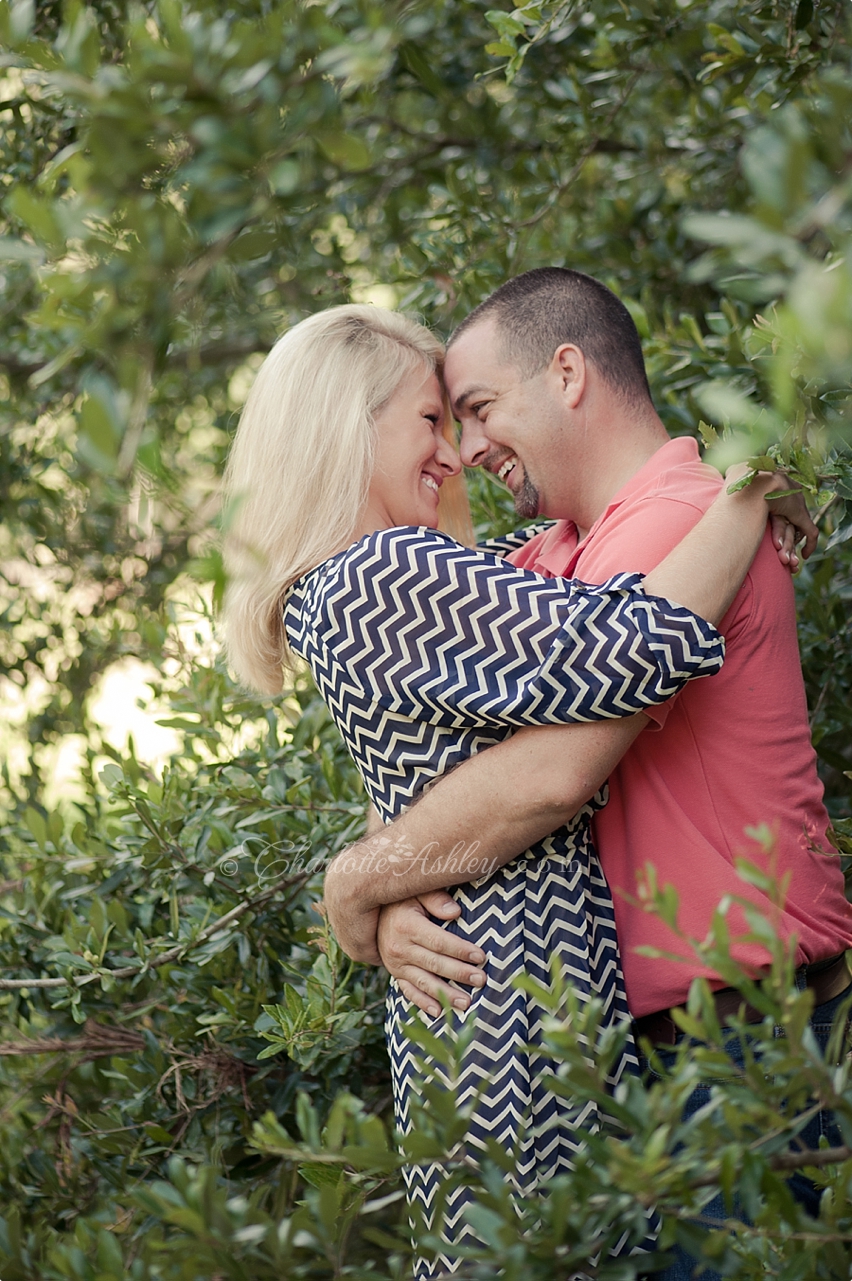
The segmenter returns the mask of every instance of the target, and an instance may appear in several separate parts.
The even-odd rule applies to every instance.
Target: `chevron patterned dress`
[[[408,808],[426,786],[471,755],[500,741],[521,726],[589,721],[626,716],[672,697],[689,677],[714,673],[723,662],[724,643],[713,627],[681,607],[642,594],[639,574],[620,574],[597,587],[519,570],[501,558],[527,534],[472,550],[427,527],[400,527],[369,535],[299,579],[286,598],[284,621],[292,649],[307,661],[377,808],[387,823]],[[541,1049],[543,1020],[548,1011],[515,981],[525,975],[549,987],[554,959],[577,994],[602,1000],[607,1021],[628,1020],[610,894],[590,838],[590,815],[606,801],[602,791],[571,822],[503,867],[453,891],[462,913],[445,927],[485,950],[488,980],[464,1014],[419,1016],[391,980],[386,1023],[398,1129],[411,1131],[413,1106],[427,1080],[455,1091],[459,1108],[472,1108],[465,1137],[454,1157],[473,1164],[492,1142],[511,1155],[513,1193],[527,1199],[550,1177],[570,1168],[574,1152],[598,1122],[594,1105],[573,1106],[546,1088],[555,1068]],[[416,1281],[457,1272],[460,1246],[480,1244],[465,1215],[472,1193],[449,1178],[443,1165],[428,1161],[405,1168],[411,1222],[436,1234],[444,1246],[433,1258],[416,1259]],[[467,1029],[456,1081],[408,1039],[406,1027],[415,1015],[437,1036]],[[612,1085],[637,1065],[630,1050],[612,1072]],[[627,1239],[617,1249],[637,1248]]]

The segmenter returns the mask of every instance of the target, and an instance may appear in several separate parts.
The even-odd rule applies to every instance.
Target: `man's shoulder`
[[[648,462],[625,486],[616,499],[618,506],[626,509],[640,505],[649,500],[668,500],[688,503],[705,510],[717,495],[723,480],[715,468],[703,462],[698,453],[697,444],[692,437],[679,437],[671,440],[656,452]]]
[[[702,496],[661,490],[649,492],[621,505],[594,528],[578,551],[573,571],[580,579],[593,572],[595,579],[623,569],[646,573],[660,563],[699,521],[714,498],[712,493],[702,502]]]
[[[579,551],[576,568],[582,577],[583,568],[600,563],[603,572],[612,572],[610,566],[647,571],[664,558],[698,521],[716,497],[722,482],[718,472],[701,461],[693,438],[676,438],[665,445],[623,486],[592,529]]]

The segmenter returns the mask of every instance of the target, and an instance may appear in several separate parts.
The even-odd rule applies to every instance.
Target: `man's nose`
[[[460,444],[461,459],[466,467],[475,467],[481,465],[491,448],[491,443],[484,433],[477,419],[462,425]]]

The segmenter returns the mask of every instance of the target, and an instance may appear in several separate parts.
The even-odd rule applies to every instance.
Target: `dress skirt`
[[[396,1120],[401,1134],[412,1129],[412,1099],[421,1101],[426,1081],[448,1090],[454,1087],[445,1069],[408,1037],[405,1027],[418,1017],[433,1035],[447,1039],[448,1029],[465,1033],[454,1085],[458,1108],[472,1107],[467,1133],[454,1155],[475,1163],[491,1141],[512,1155],[510,1182],[519,1201],[530,1199],[551,1177],[568,1171],[585,1135],[598,1129],[598,1107],[592,1102],[573,1103],[546,1088],[557,1067],[542,1049],[543,1021],[555,1012],[516,982],[523,975],[550,989],[554,959],[579,999],[598,998],[603,1006],[602,1026],[624,1024],[629,1018],[618,952],[611,895],[589,836],[588,814],[574,818],[568,850],[523,855],[493,874],[454,890],[461,916],[444,927],[485,950],[487,982],[483,989],[472,989],[469,1010],[431,1017],[414,1009],[392,980],[387,1005],[386,1031],[392,1071]],[[436,1161],[407,1165],[404,1171],[413,1230],[434,1232],[448,1248],[433,1260],[418,1257],[413,1275],[420,1281],[455,1272],[462,1263],[454,1247],[481,1244],[464,1214],[472,1193],[465,1186],[446,1188],[446,1168]],[[613,1089],[624,1074],[639,1071],[631,1038],[613,1068],[608,1082]]]

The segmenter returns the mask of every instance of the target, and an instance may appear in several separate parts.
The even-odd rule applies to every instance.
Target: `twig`
[[[279,891],[291,885],[303,884],[311,874],[307,872],[294,876],[288,875],[279,879],[266,891],[252,899],[246,899],[200,932],[195,939],[177,945],[150,961],[145,961],[140,965],[127,966],[112,970],[106,969],[66,978],[0,979],[0,990],[47,989],[66,987],[81,987],[105,977],[112,980],[135,977],[149,970],[155,970],[178,959],[203,944],[237,920],[248,911],[265,903]]]
[[[776,1154],[768,1159],[769,1168],[775,1171],[793,1171],[807,1166],[820,1167],[841,1163],[852,1158],[852,1148],[844,1146],[824,1149],[804,1149],[794,1152],[785,1152]],[[714,1174],[703,1174],[689,1180],[690,1187],[698,1188],[712,1186],[718,1181],[718,1173]]]
[[[599,135],[610,126],[626,103],[641,75],[643,70],[636,70],[630,77],[619,100],[614,104],[603,124],[603,129],[592,138],[583,150],[567,177],[555,188],[535,214],[517,224],[519,230],[526,230],[540,221],[575,181],[589,157],[597,152],[604,150],[606,146],[606,140]]]
[[[108,1056],[128,1052],[132,1053],[145,1048],[145,1038],[139,1033],[127,1029],[107,1027],[87,1020],[83,1036],[69,1039],[53,1038],[28,1038],[20,1041],[0,1042],[0,1056],[23,1056],[58,1053],[83,1053],[89,1058]]]
[[[189,368],[196,364],[200,366],[213,366],[241,359],[256,352],[265,353],[269,348],[269,343],[255,340],[213,343],[195,348],[170,350],[164,359],[166,368]],[[23,361],[11,355],[0,353],[0,366],[13,376],[29,378],[47,367],[49,361]]]
[[[732,1233],[745,1232],[749,1237],[758,1236],[769,1241],[779,1240],[784,1242],[793,1241],[811,1241],[823,1244],[830,1242],[845,1242],[852,1241],[852,1234],[832,1231],[824,1232],[790,1231],[786,1225],[778,1229],[774,1230],[730,1218],[722,1220],[705,1215],[694,1215],[688,1211],[678,1212],[677,1217],[692,1223],[700,1224],[714,1230],[726,1230]]]

